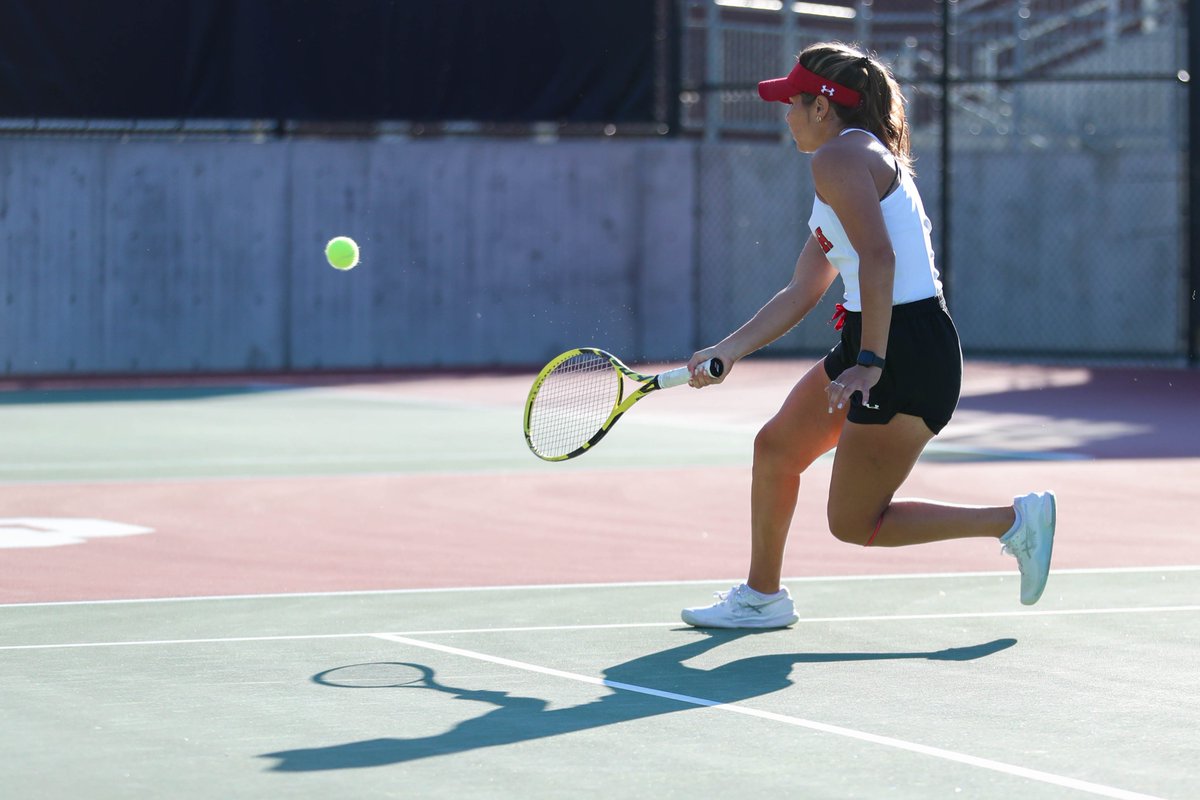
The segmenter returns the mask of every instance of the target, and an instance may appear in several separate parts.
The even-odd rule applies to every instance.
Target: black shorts
[[[852,395],[848,421],[863,424],[887,424],[898,412],[920,417],[934,434],[939,433],[950,420],[958,402],[962,377],[962,356],[959,338],[942,296],[893,306],[885,363],[880,380],[869,394],[870,407],[863,406],[860,392]],[[830,380],[836,380],[842,372],[855,364],[861,344],[862,312],[849,312],[845,313],[840,341],[824,359],[824,369]]]

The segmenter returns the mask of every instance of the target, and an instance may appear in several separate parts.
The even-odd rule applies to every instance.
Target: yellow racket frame
[[[567,460],[581,455],[597,444],[611,429],[618,419],[638,401],[653,391],[686,383],[691,374],[685,366],[656,375],[647,375],[631,369],[613,355],[599,348],[582,347],[565,351],[546,364],[535,379],[527,397],[523,419],[524,436],[530,451],[543,460],[555,462]],[[618,383],[617,402],[606,420],[589,440],[572,452],[558,456],[546,456],[536,450],[531,438],[530,421],[534,400],[542,384],[554,369],[563,362],[573,357],[586,354],[591,354],[607,359],[612,366]],[[622,375],[642,385],[626,396]]]

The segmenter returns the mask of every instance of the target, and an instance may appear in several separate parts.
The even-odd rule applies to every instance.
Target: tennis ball
[[[359,260],[359,248],[355,241],[348,237],[341,236],[331,239],[327,244],[325,250],[326,257],[330,265],[339,270],[348,270],[356,266]]]

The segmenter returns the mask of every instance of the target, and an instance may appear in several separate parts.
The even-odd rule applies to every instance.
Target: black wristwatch
[[[860,350],[857,357],[857,365],[869,367],[876,367],[883,369],[885,365],[885,359],[868,350]]]

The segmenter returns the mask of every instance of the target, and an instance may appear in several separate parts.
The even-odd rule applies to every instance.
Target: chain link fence
[[[803,3],[762,0],[680,0],[681,124],[685,134],[701,140],[697,337],[701,344],[717,340],[741,323],[786,283],[806,237],[812,194],[807,159],[797,156],[777,106],[757,99],[756,81],[787,72],[797,52],[812,41],[835,40],[858,43],[890,64],[907,97],[918,184],[934,227],[935,247],[950,301],[968,355],[1179,360],[1187,355],[1187,79],[1185,4],[1163,0],[905,0]],[[832,330],[806,322],[771,347],[778,354],[816,354],[832,344]],[[813,316],[827,317],[842,290],[837,281]]]

